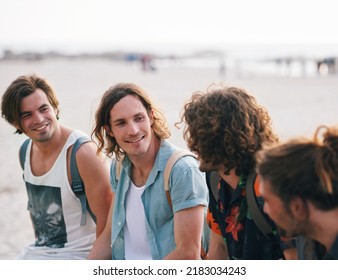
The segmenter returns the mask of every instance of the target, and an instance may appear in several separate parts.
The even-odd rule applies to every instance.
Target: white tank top
[[[26,158],[24,168],[24,179],[26,183],[28,198],[28,209],[30,212],[36,239],[35,243],[25,248],[17,258],[32,259],[82,259],[86,258],[91,249],[96,237],[96,224],[87,212],[86,225],[80,227],[81,215],[81,205],[79,200],[72,191],[68,178],[67,171],[67,149],[81,136],[86,135],[82,132],[76,129],[69,136],[63,148],[51,169],[42,176],[33,176],[30,164],[31,141],[27,147]]]
[[[136,187],[132,182],[127,192],[126,197],[126,222],[124,226],[124,232],[125,256],[126,260],[150,260],[152,259],[150,247],[147,237],[146,232],[146,219],[145,215],[144,208],[141,198],[143,192],[146,186],[140,187]]]

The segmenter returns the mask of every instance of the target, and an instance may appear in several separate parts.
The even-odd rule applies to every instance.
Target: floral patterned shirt
[[[207,218],[209,226],[212,231],[222,236],[227,244],[229,259],[235,260],[239,259],[252,260],[256,260],[283,259],[283,243],[275,231],[275,240],[271,240],[264,236],[256,225],[248,210],[245,187],[246,183],[246,177],[241,177],[237,187],[234,191],[225,181],[221,179],[218,185],[218,197],[216,200],[212,193],[207,175],[207,181],[210,195],[208,213]],[[258,196],[259,205],[263,210],[263,198]],[[265,215],[267,219],[275,229],[276,228],[272,221]]]

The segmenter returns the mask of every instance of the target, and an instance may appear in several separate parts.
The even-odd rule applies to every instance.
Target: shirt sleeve
[[[170,187],[170,196],[172,201],[173,211],[175,212],[200,205],[207,207],[208,203],[208,191],[205,179],[205,174],[199,170],[199,167],[197,162],[194,158],[190,157],[183,157],[175,164],[172,170],[169,183]]]

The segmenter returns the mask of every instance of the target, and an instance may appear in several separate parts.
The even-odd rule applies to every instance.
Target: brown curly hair
[[[165,117],[161,111],[156,107],[146,93],[137,85],[130,83],[121,83],[109,88],[103,95],[95,116],[95,125],[91,135],[93,140],[95,137],[98,141],[98,148],[97,152],[98,154],[105,149],[107,155],[112,157],[114,153],[118,159],[125,154],[120,148],[115,138],[109,135],[106,131],[105,127],[110,125],[110,112],[116,103],[117,103],[123,98],[129,95],[132,95],[136,97],[141,101],[149,116],[153,114],[153,121],[152,128],[156,137],[160,140],[169,138],[171,134]]]
[[[200,161],[200,170],[205,171],[214,170],[222,164],[225,168],[225,173],[229,174],[230,170],[234,169],[237,176],[248,173],[255,165],[255,153],[262,147],[263,143],[274,142],[278,140],[277,136],[273,133],[271,126],[271,119],[267,111],[264,107],[258,105],[254,97],[248,94],[246,90],[238,87],[229,87],[221,85],[214,85],[209,87],[206,93],[200,92],[193,93],[192,97],[184,106],[180,124],[185,122],[184,137],[190,150],[198,154]]]

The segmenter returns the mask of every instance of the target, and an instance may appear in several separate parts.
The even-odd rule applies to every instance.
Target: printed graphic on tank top
[[[28,209],[30,212],[31,218],[34,225],[36,239],[35,246],[46,246],[54,248],[63,248],[65,243],[67,243],[67,236],[65,222],[62,207],[61,195],[60,188],[47,186],[38,186],[26,182],[28,197]]]

